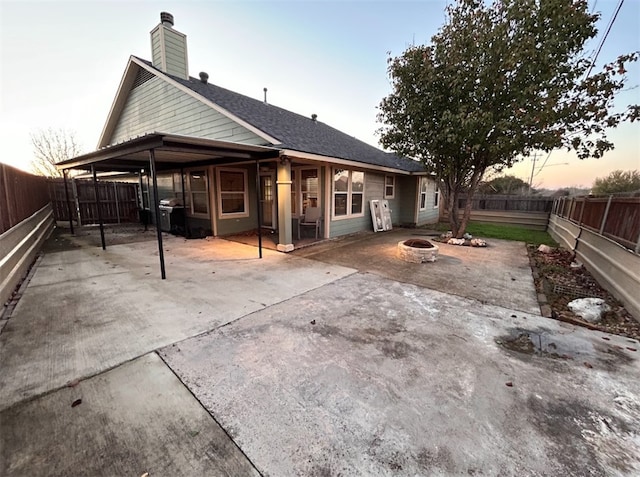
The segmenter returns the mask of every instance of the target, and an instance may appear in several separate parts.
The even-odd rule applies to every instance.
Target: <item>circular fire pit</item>
[[[416,263],[435,262],[437,258],[439,250],[437,246],[426,240],[420,239],[411,239],[398,242],[397,250],[397,254],[399,258],[407,262]]]

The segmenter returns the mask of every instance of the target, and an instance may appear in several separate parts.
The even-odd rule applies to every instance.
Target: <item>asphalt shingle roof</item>
[[[392,153],[387,153],[321,122],[264,102],[191,77],[187,80],[171,75],[167,75],[174,80],[225,109],[255,127],[283,143],[277,147],[343,159],[410,172],[421,172],[425,169],[420,162],[398,156]],[[151,66],[150,62],[142,61]]]

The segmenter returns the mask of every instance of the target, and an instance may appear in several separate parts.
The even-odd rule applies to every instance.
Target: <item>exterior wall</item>
[[[576,252],[576,257],[596,279],[599,283],[624,304],[626,309],[640,322],[640,297],[638,293],[640,289],[640,256],[609,239],[595,232],[556,215],[551,215],[548,230],[551,236],[563,247]]]
[[[394,214],[392,216],[394,225],[400,225],[415,226],[415,211],[417,196],[417,187],[418,179],[413,176],[397,176],[396,181],[396,198],[394,208],[392,209],[397,210],[397,222]]]
[[[44,241],[52,231],[54,225],[53,212],[50,203],[40,210],[0,235],[0,306],[7,301],[22,278],[26,275],[29,268]]]
[[[332,219],[330,226],[330,237],[336,237],[367,230],[373,230],[369,201],[375,199],[384,199],[384,174],[365,171],[364,186],[364,216],[344,219]],[[332,191],[330,188],[325,196],[329,202],[331,210],[333,206],[333,200]]]
[[[416,226],[420,226],[428,224],[433,224],[439,222],[439,207],[434,206],[435,202],[436,183],[431,179],[427,179],[427,187],[426,206],[425,210],[418,210],[418,218]],[[419,185],[420,179],[418,176],[417,181]],[[419,202],[416,206],[419,208]]]
[[[397,175],[396,179],[394,199],[388,199],[393,225],[399,225],[414,226],[435,223],[439,221],[439,208],[434,206],[434,198],[436,186],[435,181],[429,179],[427,196],[426,209],[418,212],[418,220],[416,224],[416,212],[419,177],[401,176]],[[384,199],[385,179],[385,174],[376,172],[365,172],[365,206],[364,216],[348,219],[331,220],[330,229],[330,236],[335,237],[372,229],[369,201],[375,199]],[[332,190],[328,190],[325,196],[332,205]]]
[[[154,77],[148,81],[135,88],[130,92],[109,143],[114,144],[151,132],[156,131],[255,145],[266,143],[263,139],[220,113],[158,77]]]
[[[219,205],[218,200],[216,179],[217,175],[214,169],[213,180],[213,184],[210,184],[209,190],[215,207],[212,212],[213,218],[216,222],[216,230],[218,236],[222,236],[234,234],[250,230],[257,229],[257,206],[256,175],[255,166],[251,167],[233,166],[225,166],[225,168],[236,168],[240,169],[245,168],[248,172],[247,182],[248,188],[248,203],[247,205],[249,213],[248,217],[236,218],[220,218],[218,214]]]

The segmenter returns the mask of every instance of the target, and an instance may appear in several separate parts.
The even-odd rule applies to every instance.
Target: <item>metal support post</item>
[[[99,224],[101,240],[102,248],[104,250],[106,250],[106,246],[104,232],[104,227],[98,189],[97,182],[96,170],[94,164],[91,167],[93,177],[93,181],[95,197],[95,201],[97,212]]]
[[[163,250],[162,235],[160,223],[160,216],[159,201],[157,181],[157,175],[155,159],[155,153],[153,149],[149,149],[150,171],[152,177],[154,201],[155,218],[157,235],[159,257],[160,261],[161,275],[161,279],[166,279],[164,255]]]
[[[65,195],[67,210],[68,215],[69,219],[70,229],[71,234],[74,235],[74,230],[72,212],[69,197],[68,184],[67,175],[68,171],[65,169],[63,172],[63,176]]]

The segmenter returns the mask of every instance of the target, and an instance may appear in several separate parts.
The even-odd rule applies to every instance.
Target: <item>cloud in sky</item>
[[[387,52],[398,56],[408,45],[428,42],[444,20],[445,1],[270,2],[266,1],[212,2],[28,2],[0,1],[0,137],[3,147],[1,161],[27,169],[32,156],[29,132],[50,127],[74,130],[86,152],[95,148],[129,55],[150,59],[149,31],[158,24],[160,11],[169,11],[175,16],[175,28],[187,35],[190,75],[206,70],[212,83],[259,99],[267,86],[269,102],[304,115],[318,114],[318,119],[376,146],[376,106],[390,90],[386,69]],[[610,135],[617,149],[600,160],[580,161],[562,152],[554,152],[543,170],[535,175],[534,184],[549,187],[592,183],[593,179],[615,169],[640,168],[640,125],[624,125]],[[637,34],[640,2],[626,1],[599,59],[603,61],[640,48],[640,38]],[[604,30],[618,2],[611,0],[599,0],[595,6],[603,13],[599,29]],[[623,105],[640,102],[639,88],[625,92],[616,104]],[[526,161],[508,172],[528,180],[532,161]],[[636,63],[630,72],[630,86],[640,85],[640,68]]]

